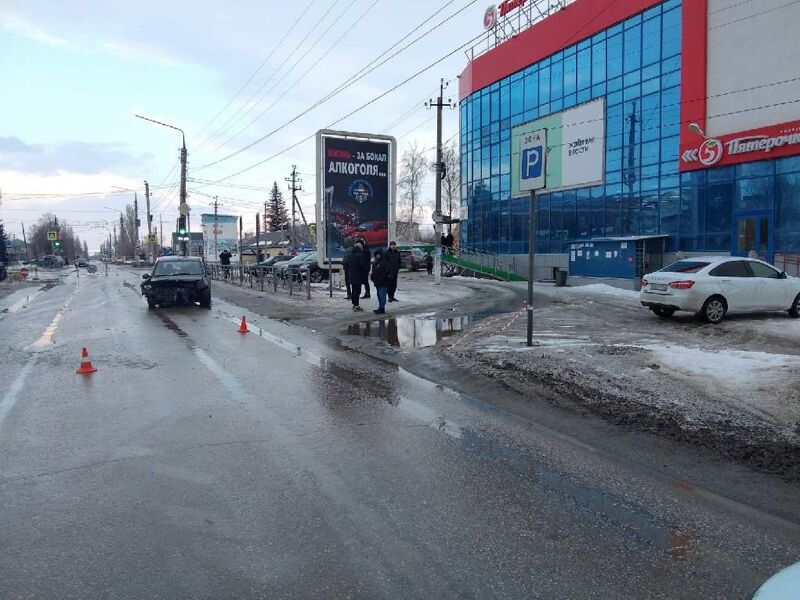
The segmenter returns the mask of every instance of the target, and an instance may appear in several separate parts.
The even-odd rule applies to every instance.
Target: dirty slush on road
[[[800,481],[800,421],[798,417],[798,379],[789,363],[774,371],[743,372],[739,378],[735,372],[740,355],[762,357],[766,348],[795,353],[794,349],[780,347],[780,341],[746,331],[754,324],[743,319],[719,328],[711,328],[690,319],[661,323],[643,310],[633,317],[643,325],[636,336],[630,334],[631,311],[600,299],[558,297],[537,312],[537,323],[546,323],[548,330],[536,329],[534,348],[525,348],[523,322],[501,333],[497,332],[517,315],[498,316],[490,328],[496,332],[450,341],[439,350],[455,367],[489,378],[529,402],[542,400],[576,414],[594,414],[615,425],[666,437],[682,443],[711,450],[728,459],[789,480]],[[675,368],[679,361],[699,362],[691,368],[713,370],[717,379],[688,376]],[[730,347],[732,337],[740,338],[734,348],[748,348],[747,352]],[[786,316],[775,316],[779,327],[785,326]],[[595,310],[585,310],[593,303]]]

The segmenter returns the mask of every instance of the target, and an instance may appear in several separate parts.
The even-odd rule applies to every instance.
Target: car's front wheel
[[[322,282],[323,278],[323,274],[321,270],[311,271],[310,278],[312,283],[318,283]]]
[[[792,304],[788,311],[789,316],[792,318],[800,318],[800,293],[794,299]]]
[[[675,309],[670,308],[658,307],[652,307],[652,312],[659,317],[664,318],[668,318],[672,317],[675,313]]]
[[[210,288],[208,288],[202,292],[200,298],[200,306],[204,308],[211,308],[211,293]]]
[[[700,312],[700,316],[707,322],[711,324],[719,324],[724,318],[727,311],[727,306],[725,300],[720,296],[712,296],[706,300]]]

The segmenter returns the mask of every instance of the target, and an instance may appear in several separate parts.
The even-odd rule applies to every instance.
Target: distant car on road
[[[425,253],[421,250],[417,248],[413,248],[406,250],[400,249],[401,267],[402,268],[412,271],[416,271],[424,266],[425,257]]]
[[[188,257],[170,256],[157,259],[151,273],[143,275],[143,282],[141,286],[141,292],[147,301],[148,308],[152,309],[167,304],[188,304],[199,303],[201,307],[210,308],[211,304],[211,295],[210,280],[206,272],[205,265],[199,257]]]
[[[787,311],[792,318],[800,318],[800,278],[792,277],[763,261],[747,258],[710,256],[680,260],[656,272],[645,275],[641,283],[640,302],[661,318],[668,318],[678,311],[693,312],[708,322],[714,324],[721,322],[729,312],[748,312]]]
[[[89,266],[89,262],[88,259],[84,258],[80,258],[79,260],[78,258],[78,267],[80,268],[84,268]]]
[[[288,261],[295,257],[288,255],[276,255],[268,258],[260,262],[250,266],[251,273],[258,276],[260,268],[269,268],[277,266],[279,263]]]

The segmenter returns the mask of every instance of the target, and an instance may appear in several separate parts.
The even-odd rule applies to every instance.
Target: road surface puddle
[[[453,336],[460,334],[468,326],[472,319],[469,315],[443,318],[417,317],[392,317],[359,323],[348,326],[347,335],[379,338],[394,347],[417,348],[434,346]]]

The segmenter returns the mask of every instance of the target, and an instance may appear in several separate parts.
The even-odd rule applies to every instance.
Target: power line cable
[[[252,102],[266,87],[275,76],[282,71],[286,64],[285,60],[279,68],[272,72],[270,76],[266,79],[250,98],[247,103],[243,105],[209,138],[196,150],[200,150],[205,145],[209,144],[212,140],[225,133],[233,125],[229,125],[238,115],[237,123],[248,114],[256,109],[261,100],[260,99],[253,103]],[[316,22],[295,47],[290,51],[289,56],[295,55],[312,34],[324,21],[333,8],[337,5],[338,0],[334,0],[325,12]]]
[[[215,147],[214,151],[225,146],[255,124],[306,77],[314,68],[318,67],[322,58],[328,56],[330,53],[339,43],[346,36],[360,23],[378,2],[378,0],[374,0],[364,11],[321,55],[321,57],[314,61],[294,83],[283,91],[277,98],[246,125],[222,143]],[[259,103],[283,81],[288,74],[310,55],[306,52],[277,83],[275,83],[270,90],[266,90]],[[357,0],[352,0],[339,16],[314,44],[311,49],[319,42]]]
[[[394,53],[368,69],[357,76],[352,77],[322,98],[275,129],[247,145],[226,156],[198,168],[199,171],[226,161],[259,144],[298,120],[316,108],[334,97],[399,54],[403,52],[477,2],[479,0],[470,0],[468,4],[438,23]],[[481,34],[460,47],[455,51],[448,53],[445,58],[451,56],[483,35]],[[432,66],[444,59],[432,63]],[[399,42],[392,47],[398,46]],[[419,73],[424,72],[427,68]],[[451,0],[449,4],[455,0]],[[421,24],[417,29],[421,28]]]
[[[285,34],[265,57],[256,69],[234,95],[218,113],[196,134],[189,140],[192,141],[201,135],[218,118],[225,112],[263,68],[282,45],[317,0],[310,0],[303,11],[295,20],[291,26],[287,28]]]

